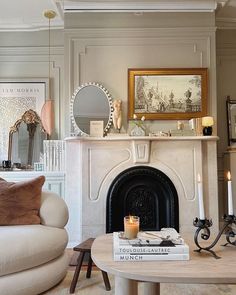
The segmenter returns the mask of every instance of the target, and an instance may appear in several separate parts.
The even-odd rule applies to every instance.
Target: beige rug
[[[236,295],[236,285],[201,285],[193,284],[189,285],[181,284],[161,284],[161,295]],[[92,271],[92,275],[90,279],[86,279],[85,276],[86,272],[82,271],[74,294],[79,295],[107,295],[114,294],[114,280],[113,276],[109,275],[109,277],[112,289],[111,291],[106,291],[103,283],[102,276],[100,271]],[[70,294],[69,291],[70,285],[74,272],[69,270],[66,277],[60,284],[49,291],[42,294],[47,295],[63,295]],[[140,289],[142,289],[142,284],[140,284]]]

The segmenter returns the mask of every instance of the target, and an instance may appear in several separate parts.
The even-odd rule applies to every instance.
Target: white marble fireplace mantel
[[[152,141],[199,141],[216,141],[219,139],[218,136],[126,136],[121,134],[117,136],[97,137],[91,137],[87,136],[81,137],[74,136],[65,138],[65,141],[69,142],[72,141],[123,141],[137,141],[141,140]]]
[[[216,142],[219,138],[215,136],[159,137],[150,137],[113,136],[104,138],[86,137],[74,137],[66,138],[66,179],[67,183],[66,188],[67,203],[70,211],[70,218],[68,226],[71,246],[77,244],[88,237],[93,237],[105,233],[106,221],[106,205],[107,193],[110,186],[115,177],[125,170],[132,167],[143,165],[152,167],[160,170],[168,176],[173,183],[178,194],[179,202],[179,214],[180,232],[193,232],[194,230],[192,223],[194,217],[198,216],[197,181],[197,176],[199,173],[203,182],[205,211],[207,216],[213,219],[213,230],[218,230],[218,200],[217,177],[217,165]]]

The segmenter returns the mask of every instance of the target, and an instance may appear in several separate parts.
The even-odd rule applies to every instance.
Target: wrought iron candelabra
[[[234,215],[226,215],[222,218],[224,218],[224,225],[220,231],[219,232],[214,241],[208,246],[204,247],[200,246],[199,241],[200,238],[205,241],[209,239],[211,234],[209,228],[213,225],[212,220],[206,219],[200,220],[202,219],[197,218],[193,221],[193,225],[198,228],[197,229],[194,236],[194,240],[196,245],[197,245],[198,249],[194,250],[196,252],[201,252],[202,250],[210,252],[216,259],[222,258],[220,256],[216,255],[216,254],[212,249],[217,243],[222,235],[224,233],[225,233],[227,242],[223,245],[221,246],[226,246],[230,244],[231,245],[236,246],[236,239],[234,239],[236,235],[236,234],[232,228],[232,224],[236,224],[236,216]]]

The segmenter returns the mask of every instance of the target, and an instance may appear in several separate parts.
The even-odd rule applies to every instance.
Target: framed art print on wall
[[[208,73],[207,68],[180,68],[176,69],[128,69],[128,118],[132,120],[135,113],[139,119],[144,115],[147,120],[184,119],[188,119],[205,116],[207,113],[208,78]]]
[[[30,109],[35,110],[40,117],[42,107],[45,102],[48,92],[48,79],[40,78],[24,78],[14,79],[8,78],[10,79],[0,79],[0,141],[0,161],[6,159],[8,154],[8,141],[9,133],[10,129],[18,119],[22,116],[24,112]]]

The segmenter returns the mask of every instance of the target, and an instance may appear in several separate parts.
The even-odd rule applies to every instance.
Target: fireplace
[[[164,137],[143,137],[119,136],[121,137],[91,138],[69,138],[66,142],[66,201],[69,208],[70,218],[67,226],[71,247],[88,238],[93,237],[117,230],[123,230],[123,216],[129,214],[141,215],[142,228],[146,230],[153,229],[159,229],[166,226],[172,226],[182,233],[194,233],[193,219],[199,216],[197,186],[197,175],[200,174],[203,184],[204,203],[206,216],[212,218],[213,222],[212,231],[218,232],[218,203],[217,176],[216,137],[212,136]]]
[[[173,227],[179,232],[179,214],[178,197],[177,192],[171,180],[161,171],[155,168],[147,166],[136,166],[125,170],[117,176],[111,184],[107,194],[106,217],[106,232],[123,231],[123,217],[129,215],[135,215],[140,217],[140,226],[141,230],[159,230],[164,227]]]

